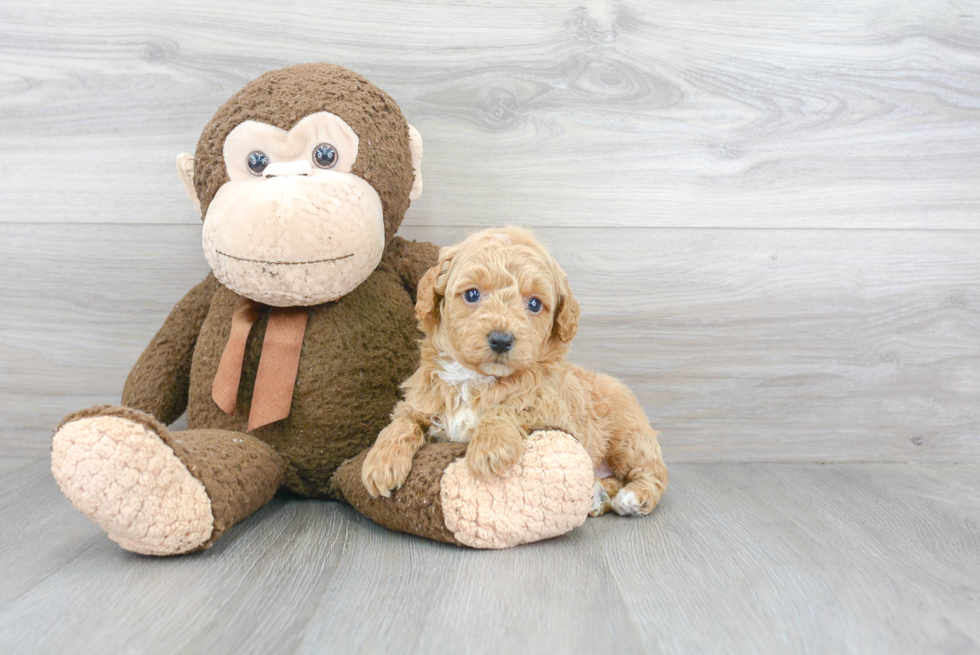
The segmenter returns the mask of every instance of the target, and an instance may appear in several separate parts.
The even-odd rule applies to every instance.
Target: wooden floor
[[[559,539],[499,552],[461,549],[385,531],[340,503],[279,499],[237,528],[208,553],[158,559],[125,553],[63,499],[43,461],[7,460],[0,465],[0,563],[0,653],[351,653],[638,653],[980,653],[980,466],[875,464],[677,464],[672,469],[671,488],[654,516],[640,519],[601,517]]]
[[[980,653],[980,4],[975,0],[753,0],[692,3],[685,0],[342,0],[276,5],[258,0],[171,0],[167,3],[52,0],[2,0],[0,17],[0,653],[530,652],[650,653]],[[278,499],[202,555],[160,560],[128,555],[106,539],[59,494],[46,467],[51,432],[63,415],[99,402],[117,402],[126,374],[175,302],[208,272],[201,253],[201,225],[174,172],[177,152],[191,152],[212,113],[249,80],[275,67],[323,60],[354,68],[389,92],[425,139],[424,194],[409,210],[399,234],[447,246],[476,228],[512,223],[531,226],[564,267],[584,312],[572,359],[627,381],[658,429],[671,472],[671,489],[653,518],[593,520],[564,538],[503,552],[461,550],[383,531],[341,504]]]

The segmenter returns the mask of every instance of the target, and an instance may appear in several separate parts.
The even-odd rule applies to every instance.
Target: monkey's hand
[[[362,467],[361,480],[369,494],[373,497],[383,496],[390,497],[391,491],[401,487],[407,478],[412,466],[412,460],[419,447],[424,443],[421,427],[415,422],[405,418],[397,418],[381,432],[375,444],[367,454]]]

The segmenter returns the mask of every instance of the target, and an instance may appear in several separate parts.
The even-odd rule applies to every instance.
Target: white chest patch
[[[428,430],[429,436],[435,439],[469,443],[474,429],[481,418],[473,407],[473,401],[476,394],[482,389],[493,385],[496,378],[468,369],[444,353],[438,363],[443,370],[436,373],[441,380],[453,388],[454,392],[450,405],[444,414],[436,415],[431,418],[432,423]]]
[[[471,407],[464,407],[454,412],[431,417],[432,423],[428,431],[430,437],[441,440],[466,443],[471,440],[474,429],[479,421],[479,417]]]

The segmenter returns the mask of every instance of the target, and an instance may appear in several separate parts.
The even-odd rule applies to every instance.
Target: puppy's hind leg
[[[656,507],[666,488],[668,480],[668,475],[659,444],[656,440],[656,432],[649,429],[650,435],[630,440],[624,444],[626,452],[623,462],[629,467],[625,477],[626,483],[611,500],[610,504],[613,511],[622,516],[639,516],[649,514]]]
[[[605,459],[615,476],[626,484],[614,492],[609,488],[611,498],[611,509],[618,514],[627,516],[646,515],[653,511],[667,487],[668,475],[657,438],[658,432],[652,429],[646,416],[632,392],[618,381],[608,376],[597,375],[593,381],[593,391],[596,395],[599,412],[610,419],[610,431]]]
[[[625,485],[610,502],[611,509],[621,516],[640,516],[648,514],[653,511],[663,494],[665,486],[661,480],[654,478],[639,477]]]
[[[613,511],[612,500],[623,487],[623,483],[615,477],[607,477],[605,478],[596,478],[594,486],[592,506],[590,510],[590,516],[595,517],[601,516],[609,511]]]

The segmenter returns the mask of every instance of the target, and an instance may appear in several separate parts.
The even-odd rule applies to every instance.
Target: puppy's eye
[[[528,300],[527,307],[530,312],[535,313],[540,312],[543,307],[542,303],[537,297],[533,297]]]
[[[247,162],[247,167],[251,173],[257,176],[261,174],[270,163],[269,157],[264,153],[260,151],[253,151],[248,155]]]
[[[475,288],[465,290],[464,294],[464,300],[468,303],[475,303],[479,301],[481,296],[480,291]]]
[[[338,158],[338,154],[334,146],[328,143],[322,143],[315,148],[313,152],[313,158],[314,162],[319,168],[326,169],[332,168],[337,162]]]

